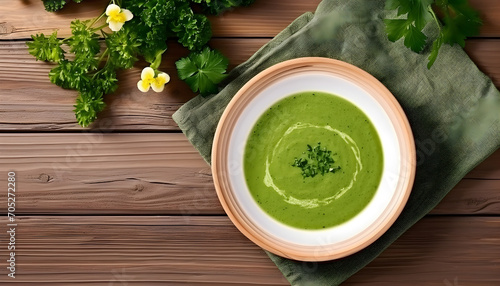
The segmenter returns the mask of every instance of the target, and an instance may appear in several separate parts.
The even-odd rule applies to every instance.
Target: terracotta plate
[[[256,76],[243,86],[231,101],[223,114],[216,132],[212,152],[212,168],[216,190],[221,203],[229,217],[237,228],[254,243],[271,252],[292,259],[307,261],[322,261],[340,258],[351,254],[364,248],[381,236],[394,222],[402,210],[409,196],[414,179],[416,158],[413,136],[407,119],[401,107],[387,88],[372,76],[360,69],[344,62],[323,58],[300,58],[280,63],[267,69]],[[350,101],[363,111],[371,120],[379,134],[384,154],[384,164],[381,182],[371,202],[360,213],[350,220],[338,226],[320,230],[307,230],[294,228],[280,223],[265,213],[257,204],[251,195],[245,181],[243,169],[243,155],[248,136],[255,123],[265,110],[284,97],[302,91],[320,91],[335,94]]]

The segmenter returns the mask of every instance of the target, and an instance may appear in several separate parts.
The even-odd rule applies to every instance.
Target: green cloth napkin
[[[410,52],[401,41],[393,43],[386,39],[383,20],[386,14],[383,0],[324,0],[319,5],[315,14],[307,13],[301,16],[249,59],[231,72],[225,87],[219,94],[206,98],[198,96],[181,107],[173,116],[188,138],[206,160],[210,162],[212,142],[217,123],[225,107],[233,96],[249,79],[270,66],[289,59],[310,56],[317,56],[338,59],[362,68],[377,78],[393,93],[407,114],[415,137],[417,149],[417,174],[412,193],[404,210],[392,227],[380,238],[370,246],[359,252],[343,259],[320,263],[306,263],[291,260],[267,253],[292,285],[338,285],[370,262],[414,224],[436,206],[447,193],[474,167],[500,147],[500,95],[490,79],[481,72],[459,46],[444,46],[430,71],[426,67],[429,48],[421,54]],[[437,34],[435,29],[429,28],[425,31],[431,38]]]

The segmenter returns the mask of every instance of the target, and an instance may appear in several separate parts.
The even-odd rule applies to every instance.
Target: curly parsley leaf
[[[188,3],[184,1],[172,0],[158,0],[154,1],[149,1],[145,2],[141,9],[141,18],[145,24],[149,27],[153,27],[157,25],[162,25],[167,24],[168,20],[175,19],[178,14],[180,10],[184,9],[189,8]]]
[[[174,33],[179,37],[179,41],[182,45],[190,50],[198,50],[202,48],[210,39],[212,35],[211,26],[209,21],[207,17],[203,15],[199,14],[194,14],[190,7],[186,5],[179,13],[179,14],[171,28]]]
[[[54,12],[59,10],[65,6],[66,2],[65,0],[42,0],[46,11],[50,12]]]
[[[422,31],[427,24],[434,20],[440,29],[439,36],[434,40],[429,57],[428,68],[432,66],[437,58],[440,49],[443,44],[447,44],[451,45],[458,44],[463,47],[467,37],[477,35],[482,24],[479,14],[468,4],[467,0],[386,0],[386,9],[391,10],[397,10],[398,19],[384,19],[389,40],[394,42],[404,37],[404,45],[415,52],[421,52],[424,48],[427,41],[427,37]],[[438,19],[437,15],[443,15],[441,21]]]
[[[70,26],[72,31],[72,35],[67,41],[70,48],[70,52],[74,53],[77,58],[93,58],[100,50],[99,39],[99,35],[93,32],[88,26],[90,21],[89,20],[85,21],[76,20],[71,22]]]
[[[141,44],[139,48],[139,53],[144,57],[147,62],[153,62],[158,53],[163,53],[167,48],[167,39],[172,32],[169,33],[168,25],[175,16],[176,6],[176,1],[172,0],[158,0],[156,1],[126,1],[126,7],[134,14],[134,18],[126,25],[132,26],[138,37]]]
[[[88,77],[86,68],[74,61],[63,60],[55,67],[49,72],[49,78],[51,82],[63,88],[81,90],[85,86],[86,86],[90,79]]]
[[[64,51],[61,47],[62,41],[57,38],[57,31],[55,31],[47,38],[43,33],[41,34],[32,35],[31,38],[34,40],[31,42],[26,42],[28,48],[28,52],[36,58],[36,60],[55,62],[59,62],[64,59]]]
[[[46,11],[51,12],[55,12],[63,8],[64,6],[68,1],[64,0],[42,0],[43,3],[46,10]],[[79,3],[83,1],[84,0],[73,0],[73,2]]]
[[[100,93],[89,84],[89,86],[81,91],[80,92],[77,98],[75,107],[74,112],[79,125],[83,127],[87,127],[91,123],[97,118],[97,114],[103,110],[106,106],[103,100],[102,93]]]
[[[92,78],[93,88],[98,92],[104,94],[109,94],[114,92],[118,88],[116,72],[114,69],[108,66],[96,72]]]
[[[229,62],[227,58],[218,51],[214,50],[210,50],[208,47],[200,52],[192,52],[188,57],[182,58],[175,63],[178,71],[179,77],[187,83],[194,92],[199,91],[202,95],[206,95],[217,92],[217,84],[221,82],[227,75],[225,73]]]
[[[106,37],[106,44],[109,50],[109,61],[117,68],[127,69],[133,67],[134,63],[139,59],[137,57],[141,43],[136,33],[135,33],[129,25],[123,27],[120,31],[112,33]]]

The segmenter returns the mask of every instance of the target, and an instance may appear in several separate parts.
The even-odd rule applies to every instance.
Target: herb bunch
[[[477,11],[472,8],[466,0],[386,0],[386,10],[397,10],[398,19],[384,19],[389,40],[394,41],[404,38],[404,45],[417,53],[423,50],[427,41],[427,37],[422,31],[429,22],[434,22],[439,28],[439,35],[433,42],[427,67],[430,69],[436,60],[440,49],[444,43],[451,45],[458,44],[464,48],[466,38],[477,35],[482,22]]]
[[[106,10],[99,16],[90,20],[74,20],[70,26],[72,35],[64,39],[58,39],[56,30],[50,35],[38,34],[32,36],[32,41],[27,42],[29,52],[38,60],[51,62],[57,65],[48,73],[51,82],[63,88],[78,90],[78,95],[74,111],[79,125],[85,127],[93,122],[105,107],[103,96],[115,91],[119,85],[116,75],[117,70],[132,68],[140,57],[151,65],[144,70],[137,87],[144,92],[148,91],[150,86],[157,92],[163,91],[163,85],[171,79],[168,75],[158,70],[161,63],[163,54],[167,51],[167,39],[176,38],[178,42],[191,51],[189,56],[179,60],[176,64],[180,78],[186,82],[194,92],[206,95],[217,91],[217,84],[225,78],[229,60],[216,50],[211,50],[207,45],[212,35],[210,22],[205,14],[193,12],[192,5],[200,5],[206,13],[220,13],[227,9],[237,6],[250,4],[255,0],[130,0],[116,1],[112,0]],[[63,0],[44,1],[44,5],[53,11],[61,8],[67,2]],[[100,25],[102,17],[107,17],[106,24]],[[108,27],[113,31],[102,30]]]
[[[292,165],[291,166],[300,168],[303,178],[311,177],[312,178],[319,174],[323,175],[327,173],[334,173],[340,170],[340,166],[334,167],[335,161],[332,157],[332,151],[326,149],[326,147],[321,148],[321,144],[320,142],[314,147],[308,144],[307,147],[307,152],[304,152],[305,156],[301,157],[296,157]]]

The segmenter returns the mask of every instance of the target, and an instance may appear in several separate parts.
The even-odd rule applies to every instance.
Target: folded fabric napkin
[[[371,261],[408,229],[437,205],[446,194],[474,167],[500,147],[500,94],[488,77],[482,74],[461,48],[446,46],[442,48],[436,62],[429,71],[426,66],[429,49],[420,54],[413,53],[405,47],[401,41],[394,43],[387,40],[383,20],[387,12],[384,8],[384,0],[324,0],[319,5],[315,14],[307,13],[301,16],[248,60],[230,73],[224,89],[218,94],[206,98],[198,96],[181,107],[173,117],[188,138],[209,163],[214,133],[219,119],[227,104],[239,89],[256,74],[277,63],[294,58],[312,56],[333,58],[350,63],[363,69],[377,78],[393,93],[407,114],[414,134],[417,148],[417,169],[415,183],[407,205],[394,225],[380,238],[364,250],[345,258],[316,264],[311,270],[310,264],[291,260],[268,253],[292,285],[338,285]],[[430,28],[425,31],[430,37],[436,36],[437,31]]]

